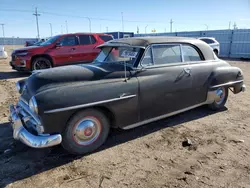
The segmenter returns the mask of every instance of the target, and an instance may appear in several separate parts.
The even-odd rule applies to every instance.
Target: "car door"
[[[78,35],[79,41],[79,46],[75,52],[74,56],[75,55],[78,61],[78,62],[87,63],[93,61],[99,53],[100,51],[101,50],[95,47],[98,45],[98,42],[96,38],[92,35],[82,34],[83,35]]]
[[[56,47],[53,51],[52,54],[54,58],[57,65],[71,64],[76,62],[76,57],[75,59],[74,54],[78,46],[78,40],[76,36],[74,35],[67,35],[57,42],[57,43],[61,44],[57,46]]]
[[[207,98],[208,86],[208,81],[211,76],[213,71],[215,67],[220,66],[220,61],[211,60],[207,61],[205,60],[203,55],[200,49],[196,46],[189,44],[183,44],[182,46],[183,58],[185,62],[189,64],[189,66],[192,76],[192,87],[193,97],[189,100],[191,101],[193,105],[198,104],[205,102]]]
[[[180,44],[160,44],[158,45],[153,45],[149,48],[147,50],[140,64],[143,68],[137,75],[139,82],[139,91],[140,116],[140,120],[145,120],[163,115],[169,113],[180,110],[184,108],[189,107],[193,103],[189,101],[192,97],[192,77],[188,63],[183,62],[183,58],[181,52]]]

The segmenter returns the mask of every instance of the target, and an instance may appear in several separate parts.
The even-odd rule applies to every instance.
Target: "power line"
[[[37,38],[40,39],[39,29],[38,16],[40,16],[40,14],[38,14],[37,9],[36,7],[35,9],[35,13],[33,15],[37,16],[36,17],[37,31]]]
[[[115,22],[119,22],[121,21],[117,19],[101,18],[92,17],[82,16],[75,15],[63,14],[58,13],[43,11],[39,11],[40,13],[45,14],[57,16],[71,17],[74,18],[82,18],[94,20],[109,21]],[[148,21],[132,20],[122,20],[125,22],[143,23],[161,23],[163,24],[164,22]],[[0,11],[15,12],[32,12],[34,11],[28,10],[11,9],[0,9]]]

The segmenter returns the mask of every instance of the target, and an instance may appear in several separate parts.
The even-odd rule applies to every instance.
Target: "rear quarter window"
[[[113,40],[113,37],[112,36],[108,36],[102,35],[103,36],[98,36],[105,42],[112,40]]]
[[[189,45],[182,45],[182,51],[185,63],[187,61],[201,61],[202,59],[198,51],[193,47]]]

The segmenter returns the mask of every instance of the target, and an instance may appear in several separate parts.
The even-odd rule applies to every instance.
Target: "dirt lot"
[[[84,156],[78,157],[67,154],[60,146],[46,149],[32,149],[13,139],[11,129],[8,122],[8,105],[17,101],[18,95],[13,82],[27,75],[18,73],[9,69],[8,60],[0,60],[0,187],[70,187],[88,187],[93,188],[108,187],[144,187],[198,187],[250,187],[250,130],[249,126],[250,116],[250,95],[248,91],[237,95],[231,93],[225,109],[216,113],[209,111],[205,106],[176,116],[128,131],[112,130],[107,143],[97,152]],[[231,64],[239,67],[245,72],[245,83],[250,89],[250,62],[230,61]],[[188,137],[194,145],[183,148],[182,144]]]

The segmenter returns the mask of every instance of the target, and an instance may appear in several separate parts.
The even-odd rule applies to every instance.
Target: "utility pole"
[[[36,7],[35,9],[35,13],[32,15],[36,16],[37,32],[37,36],[39,40],[40,38],[39,29],[38,16],[40,16],[40,14],[38,14],[37,9]]]
[[[91,34],[91,19],[88,17],[85,18],[88,19],[89,23],[89,31]]]
[[[235,21],[233,26],[234,30],[237,29],[237,26]]]
[[[146,25],[145,28],[145,35],[147,33],[147,29],[148,25]]]
[[[1,25],[2,25],[2,29],[3,37],[3,45],[5,45],[5,38],[4,25],[6,25],[2,23],[2,24],[0,24]]]
[[[63,26],[61,24],[61,34],[63,34]]]
[[[52,24],[50,23],[49,22],[50,25],[51,37],[53,36],[52,28]]]
[[[208,30],[208,25],[207,24],[203,24],[206,26],[206,30]]]
[[[170,23],[170,31],[172,34],[172,28],[173,22],[171,18]]]
[[[68,33],[68,27],[67,20],[65,21],[66,25],[66,33]]]
[[[121,12],[122,20],[122,30],[124,33],[124,23],[123,16],[123,12]]]
[[[231,20],[229,23],[229,31],[231,28]]]
[[[108,32],[108,27],[106,27],[106,32]]]

